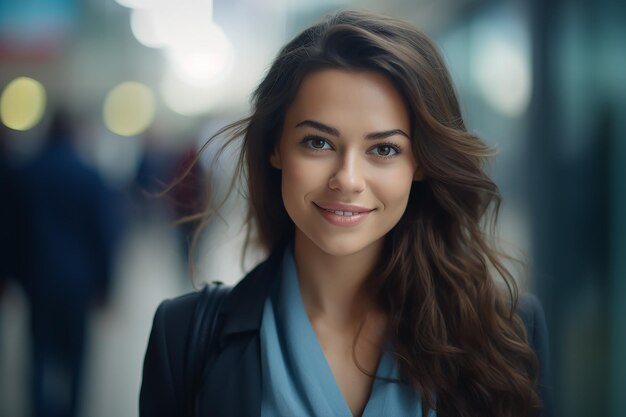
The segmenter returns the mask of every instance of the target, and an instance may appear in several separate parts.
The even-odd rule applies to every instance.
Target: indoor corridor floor
[[[121,246],[116,264],[113,289],[109,304],[104,308],[94,311],[91,317],[82,396],[79,416],[92,417],[132,417],[137,415],[139,392],[143,359],[154,313],[161,300],[192,290],[191,281],[185,277],[187,270],[182,261],[172,229],[164,224],[138,223],[132,226]],[[0,417],[28,417],[30,408],[28,396],[29,354],[28,321],[26,300],[17,286],[9,285],[0,301]]]

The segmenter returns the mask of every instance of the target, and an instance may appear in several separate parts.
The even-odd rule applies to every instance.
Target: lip
[[[358,225],[364,222],[370,213],[374,211],[374,209],[369,209],[364,207],[344,204],[338,204],[314,203],[315,207],[317,208],[324,219],[333,225],[341,227],[349,227]],[[347,211],[353,213],[352,215],[348,216],[340,215],[328,210],[339,211]]]
[[[313,202],[313,204],[320,208],[325,210],[340,211],[346,211],[354,213],[365,213],[373,211],[375,209],[372,209],[360,206],[340,203]]]

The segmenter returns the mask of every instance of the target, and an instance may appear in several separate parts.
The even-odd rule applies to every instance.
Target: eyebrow
[[[337,129],[317,121],[307,119],[298,123],[295,127],[303,127],[305,126],[313,128],[333,136],[340,136],[340,132]],[[400,135],[410,139],[409,135],[400,129],[394,129],[390,130],[370,133],[365,136],[365,139],[384,139],[396,135]]]

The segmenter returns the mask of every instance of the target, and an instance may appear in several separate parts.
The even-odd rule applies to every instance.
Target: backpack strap
[[[218,281],[215,281],[204,286],[200,293],[191,321],[186,351],[184,375],[185,375],[185,415],[189,417],[195,416],[195,401],[201,386],[201,380],[205,369],[209,364],[216,352],[217,344],[215,337],[219,326],[218,319],[221,304],[230,292],[231,288]]]

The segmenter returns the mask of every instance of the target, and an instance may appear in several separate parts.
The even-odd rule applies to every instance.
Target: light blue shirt
[[[262,388],[261,417],[353,417],[349,408],[343,397],[325,357],[309,320],[302,301],[294,258],[292,244],[285,251],[282,264],[281,274],[265,303],[260,334],[261,346]],[[407,384],[390,382],[378,378],[374,380],[371,394],[363,413],[363,417],[421,417],[421,400],[417,391]],[[397,379],[400,375],[399,368],[391,353],[383,351],[377,370],[377,376]],[[436,413],[430,412],[428,417],[434,417]]]

